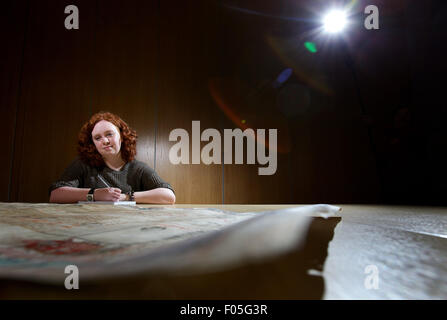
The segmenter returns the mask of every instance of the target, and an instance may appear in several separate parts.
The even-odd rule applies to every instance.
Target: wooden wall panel
[[[137,151],[137,159],[146,163],[154,168],[156,142],[155,137],[156,128],[157,78],[158,34],[157,1],[138,0],[128,1],[116,1],[104,0],[98,2],[98,9],[95,58],[94,67],[94,79],[93,112],[104,111],[109,111],[117,114],[133,128],[137,131],[138,136]]]
[[[282,51],[279,41],[295,35],[285,32],[280,23],[269,26],[264,17],[229,10],[215,1],[200,0],[171,3],[154,0],[121,1],[117,0],[77,1],[80,12],[80,30],[65,30],[64,25],[66,2],[60,0],[8,2],[8,17],[2,20],[12,31],[4,35],[10,45],[1,53],[6,72],[2,74],[1,115],[8,122],[1,130],[8,142],[1,164],[0,201],[44,202],[48,200],[47,187],[56,179],[75,156],[77,135],[82,124],[95,112],[106,109],[119,115],[139,134],[137,158],[155,168],[161,177],[172,184],[176,192],[178,203],[297,203],[375,201],[378,189],[374,161],[368,148],[366,130],[360,122],[355,88],[342,61],[319,58],[302,58],[294,46]],[[190,133],[193,120],[200,120],[201,132],[207,128],[215,128],[221,132],[223,150],[224,129],[245,128],[278,129],[279,150],[276,174],[269,176],[258,176],[259,164],[249,165],[196,164],[174,165],[169,162],[169,150],[175,144],[167,139],[172,129],[183,128]],[[318,79],[332,73],[333,89],[343,94],[331,97],[314,91],[309,112],[292,117],[285,116],[276,104],[276,93],[267,87],[285,67],[306,69],[310,79]],[[397,101],[396,87],[385,90],[384,85],[377,85],[377,91],[390,93],[393,101]],[[381,95],[367,98],[372,107],[383,104],[385,98]],[[399,69],[394,80],[400,81],[407,76]],[[306,80],[295,73],[294,77],[300,84]],[[225,103],[216,98],[217,91]],[[313,69],[314,63],[324,63]],[[331,69],[331,62],[339,67]],[[25,9],[29,2],[29,15]]]
[[[218,164],[187,164],[172,165],[169,160],[169,149],[175,143],[169,141],[169,134],[173,129],[180,128],[186,129],[191,136],[191,127],[193,119],[200,121],[201,131],[207,128],[220,128],[222,114],[211,97],[209,90],[209,83],[211,79],[219,75],[221,38],[218,30],[219,14],[212,1],[184,1],[172,3],[160,1],[160,29],[159,40],[160,46],[158,99],[156,168],[160,175],[172,184],[175,189],[178,203],[222,203],[222,166]]]
[[[26,21],[28,14],[28,6],[26,1],[19,1],[9,0],[4,3],[1,12],[1,36],[3,49],[0,52],[1,75],[0,82],[0,116],[2,120],[2,124],[0,127],[0,135],[3,141],[2,156],[0,159],[0,201],[8,201],[10,197],[11,169],[14,159],[14,139],[16,120],[16,114],[20,91],[21,69],[25,36]]]
[[[220,62],[228,68],[226,80],[229,90],[223,95],[227,106],[233,116],[226,117],[224,124],[225,128],[232,129],[236,128],[265,129],[267,138],[269,129],[277,129],[278,148],[277,153],[277,168],[275,173],[271,175],[259,175],[258,169],[267,165],[260,165],[256,156],[256,164],[247,164],[246,155],[247,148],[244,146],[244,164],[234,164],[235,159],[233,154],[233,164],[224,164],[224,204],[291,203],[290,176],[289,171],[291,151],[289,126],[288,119],[279,112],[276,103],[277,91],[272,87],[272,83],[285,66],[275,54],[268,42],[269,32],[265,25],[265,20],[246,14],[229,10],[224,12],[224,24],[226,31],[224,40],[225,46],[225,55]]]
[[[48,186],[60,176],[64,169],[76,155],[76,142],[80,124],[87,118],[89,105],[91,98],[91,58],[93,54],[94,18],[95,10],[90,1],[77,1],[80,14],[80,30],[66,30],[64,26],[66,1],[30,1],[30,12],[27,30],[27,39],[23,64],[21,96],[18,112],[17,129],[15,142],[16,150],[13,172],[12,201],[35,202],[48,202]]]
[[[320,51],[314,58],[314,78],[324,80],[325,86],[329,91],[325,92],[314,87],[310,88],[311,97],[308,111],[293,120],[293,161],[294,165],[291,169],[291,174],[294,178],[292,184],[293,193],[292,198],[299,203],[349,203],[357,201],[366,201],[377,198],[377,184],[374,160],[369,146],[366,126],[362,123],[361,110],[350,70],[346,66],[342,53],[337,57],[334,53]]]
[[[278,149],[276,153],[277,160],[275,173],[271,175],[259,175],[259,168],[268,166],[259,164],[257,156],[254,164],[247,164],[247,147],[244,141],[244,164],[235,164],[235,148],[233,140],[233,155],[232,164],[224,164],[224,204],[264,204],[268,203],[272,204],[287,203],[291,202],[290,195],[290,156],[291,146],[284,144],[290,139],[286,122],[281,121],[273,114],[275,106],[268,103],[262,106],[257,104],[259,114],[245,117],[243,112],[239,113],[246,124],[239,126],[233,122],[225,120],[225,128],[232,129],[240,127],[241,131],[245,129],[245,125],[255,131],[258,129],[265,129],[267,139],[269,133],[269,129],[277,129]],[[268,149],[268,153],[273,151]],[[261,119],[263,117],[271,117]]]

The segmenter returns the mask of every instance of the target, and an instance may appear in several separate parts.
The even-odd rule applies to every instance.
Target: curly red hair
[[[102,111],[95,114],[82,126],[78,136],[78,154],[81,160],[93,167],[101,167],[105,166],[104,160],[97,150],[92,139],[92,135],[91,134],[96,124],[100,121],[105,120],[115,125],[119,129],[122,142],[121,149],[121,157],[126,163],[135,159],[136,153],[136,144],[137,136],[136,131],[132,129],[118,116],[109,112],[104,112]]]

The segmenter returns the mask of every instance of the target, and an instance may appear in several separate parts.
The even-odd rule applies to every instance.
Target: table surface
[[[325,290],[324,299],[447,299],[447,208],[443,207],[384,206],[376,205],[352,205],[334,204],[343,208],[339,215],[342,219],[335,229],[334,237],[329,245],[328,254],[323,271],[325,282]],[[213,205],[211,207],[240,212],[274,210],[297,206],[295,205]],[[373,274],[378,274],[378,287],[365,284],[365,282],[371,283]],[[210,207],[210,205],[174,205],[179,208],[198,207]]]
[[[324,289],[323,299],[447,299],[447,207],[425,207],[334,204],[342,208],[338,215],[341,219],[335,228],[333,237],[328,246],[328,254],[323,267]],[[177,204],[172,206],[158,205],[141,205],[142,207],[199,208],[214,208],[227,211],[240,212],[262,212],[282,209],[304,205],[251,205]]]

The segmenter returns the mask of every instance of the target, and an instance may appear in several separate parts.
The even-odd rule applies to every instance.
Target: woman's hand
[[[102,188],[98,189],[95,189],[94,194],[94,200],[97,201],[116,201],[120,200],[121,194],[121,189],[117,188]]]
[[[119,200],[120,201],[127,201],[128,199],[127,198],[127,194],[123,193],[121,193]]]

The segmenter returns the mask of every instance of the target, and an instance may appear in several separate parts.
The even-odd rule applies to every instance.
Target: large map
[[[160,270],[175,272],[200,272],[200,270],[217,270],[229,265],[258,259],[281,252],[300,242],[306,235],[307,229],[314,215],[329,216],[334,215],[340,208],[327,205],[304,206],[269,212],[233,212],[210,208],[187,208],[73,204],[68,205],[48,204],[2,203],[0,207],[0,279],[24,279],[42,282],[59,283],[66,276],[63,271],[67,265],[75,265],[82,269],[83,279],[133,273],[143,271],[148,272]]]

